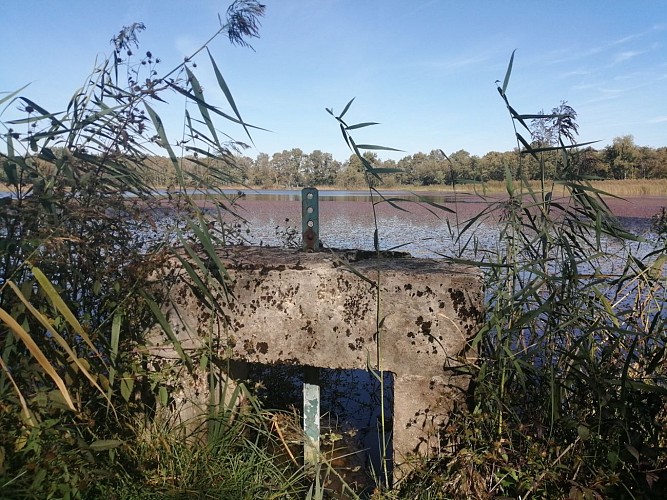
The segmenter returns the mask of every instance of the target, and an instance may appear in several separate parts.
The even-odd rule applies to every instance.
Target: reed
[[[181,383],[176,374],[183,371],[215,377],[226,359],[216,348],[222,340],[210,335],[202,340],[203,349],[186,349],[172,332],[160,307],[171,281],[162,271],[167,260],[181,258],[203,301],[227,292],[228,277],[213,248],[234,237],[226,222],[233,214],[232,204],[216,186],[235,179],[234,153],[243,144],[219,133],[220,121],[236,124],[248,137],[251,126],[243,120],[208,45],[220,35],[244,46],[256,35],[264,6],[253,0],[235,0],[212,37],[188,59],[163,72],[160,59],[150,52],[140,53],[138,39],[145,26],[138,22],[125,27],[112,39],[113,55],[99,64],[57,115],[24,95],[24,88],[0,98],[0,105],[19,114],[2,122],[0,161],[4,171],[4,187],[13,196],[0,199],[0,400],[0,498],[142,498],[191,497],[244,498],[305,496],[308,480],[300,468],[274,460],[273,451],[280,446],[269,426],[272,418],[241,383],[225,405],[213,405],[199,428],[166,418],[159,408],[172,407]],[[179,178],[172,194],[174,224],[163,224],[161,203],[147,180],[155,148],[164,151]],[[165,337],[179,357],[159,371],[147,355],[145,331],[160,324]],[[181,139],[172,143],[155,103],[180,97],[187,110]],[[233,111],[230,116],[208,102],[197,77],[194,60],[198,53],[211,70],[221,95]],[[214,190],[208,204],[219,223],[215,232],[185,187],[194,183]],[[194,170],[181,170],[182,156],[197,153],[193,161],[206,170],[208,186]],[[248,411],[235,411],[241,393]],[[211,261],[204,266],[201,255]]]
[[[280,460],[285,440],[270,427],[275,420],[241,384],[227,408],[211,405],[206,432],[192,432],[170,420],[161,420],[157,408],[171,405],[179,388],[178,369],[216,376],[226,360],[217,348],[224,339],[207,336],[202,349],[188,351],[171,331],[159,306],[169,281],[155,283],[167,259],[179,259],[200,296],[216,314],[216,297],[228,293],[229,278],[214,249],[234,236],[225,229],[234,205],[218,187],[237,180],[234,154],[243,143],[221,141],[217,119],[231,121],[252,139],[213,56],[204,58],[234,115],[227,115],[208,102],[190,59],[163,73],[151,52],[132,60],[143,24],[134,22],[113,39],[114,56],[97,67],[58,116],[17,91],[0,98],[0,105],[20,104],[20,116],[4,121],[0,156],[10,197],[0,200],[0,459],[0,495],[4,498],[94,497],[141,498],[187,497],[252,498],[324,498],[320,475],[310,478],[291,460]],[[620,228],[604,202],[610,196],[661,196],[666,192],[664,181],[588,181],[569,170],[569,151],[586,144],[572,144],[572,129],[558,128],[558,143],[538,148],[524,138],[532,115],[518,115],[507,97],[513,57],[499,89],[517,138],[517,172],[527,154],[540,164],[543,154],[560,154],[564,176],[556,181],[531,181],[508,174],[502,184],[451,186],[456,193],[471,188],[503,194],[474,220],[501,211],[502,235],[494,249],[476,247],[473,225],[456,224],[458,249],[478,248],[475,264],[485,271],[488,310],[483,327],[469,342],[480,353],[477,362],[464,368],[474,379],[469,408],[457,415],[442,432],[443,454],[392,490],[385,467],[376,496],[404,498],[488,497],[660,498],[665,489],[667,461],[666,258],[664,213],[655,217],[656,240],[648,243]],[[150,168],[151,148],[161,148],[172,163],[180,189],[193,184],[211,187],[209,202],[222,230],[214,232],[192,196],[182,189],[171,199],[178,210],[177,222],[154,237],[145,228],[158,227],[162,207],[141,172]],[[351,100],[336,118],[347,143],[363,165],[373,205],[414,201],[385,196],[377,187],[380,176],[398,172],[373,165],[362,152],[389,148],[357,144],[350,132],[373,124],[344,122]],[[242,45],[255,35],[264,6],[252,0],[235,0],[224,23],[193,57],[221,34]],[[172,92],[186,101],[185,135],[172,142],[155,106],[156,98]],[[179,357],[171,365],[155,371],[146,355],[146,328],[160,324]],[[629,251],[620,270],[610,270],[605,238],[621,245],[654,244],[642,257]],[[380,276],[372,276],[377,332],[383,335]],[[180,169],[184,155],[197,153],[193,161],[207,173]],[[383,383],[380,351],[368,368]],[[247,413],[233,413],[241,391],[249,404]],[[375,250],[380,251],[383,237],[374,230]],[[560,114],[540,117],[563,124]],[[450,210],[422,200],[430,210]],[[120,193],[134,193],[133,202]],[[195,439],[201,447],[186,446]]]
[[[513,57],[498,91],[510,115],[517,139],[517,172],[528,154],[539,162],[542,153],[556,151],[561,155],[564,178],[555,182],[543,180],[537,184],[507,174],[503,197],[474,219],[481,222],[491,211],[502,210],[501,236],[495,248],[477,251],[477,264],[484,270],[487,288],[487,319],[471,343],[479,352],[478,363],[469,367],[475,379],[469,412],[459,413],[442,435],[449,447],[441,458],[428,465],[404,485],[403,494],[423,498],[488,498],[497,496],[519,498],[660,498],[666,486],[667,378],[665,348],[667,327],[665,253],[664,241],[657,239],[641,259],[629,249],[641,239],[620,228],[604,202],[611,193],[600,191],[591,181],[569,174],[569,151],[577,147],[567,129],[557,129],[557,143],[537,149],[525,139],[528,115],[521,115],[511,106],[507,92]],[[606,252],[603,241],[610,238],[626,249],[627,260],[620,270],[610,271],[608,265],[615,256]],[[474,242],[473,225],[460,229],[459,240]],[[559,114],[541,118],[567,124]]]

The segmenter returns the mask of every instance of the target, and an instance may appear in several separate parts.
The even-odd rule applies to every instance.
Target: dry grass
[[[667,197],[667,179],[645,179],[643,180],[613,180],[591,181],[592,186],[611,195],[622,197],[659,196]],[[506,185],[505,181],[489,181],[481,185],[477,185],[477,191],[486,191],[486,193],[502,193],[506,192]],[[427,187],[420,187],[419,191],[433,191],[452,190],[451,186],[431,186]],[[529,181],[529,185],[536,191],[540,191],[540,182],[536,181]],[[472,191],[472,185],[461,185],[456,189],[468,191]],[[557,188],[554,194],[559,194]],[[561,194],[566,194],[565,189]]]
[[[667,196],[667,179],[646,179],[642,180],[616,180],[596,181],[591,184],[596,188],[617,196],[626,197],[649,196]]]

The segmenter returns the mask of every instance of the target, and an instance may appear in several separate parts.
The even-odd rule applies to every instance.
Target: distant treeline
[[[525,153],[519,163],[517,151],[489,152],[482,156],[473,155],[463,149],[445,156],[440,150],[404,156],[401,160],[380,160],[375,153],[368,152],[364,155],[377,167],[401,169],[399,173],[383,175],[383,186],[415,186],[443,185],[471,181],[486,181],[503,180],[508,168],[516,178],[538,179],[569,178],[580,176],[601,179],[652,179],[667,178],[667,147],[655,148],[635,145],[633,137],[629,135],[615,138],[612,144],[599,150],[590,147],[570,150],[570,171],[563,171],[562,151],[538,152],[537,159]],[[259,153],[256,158],[238,155],[232,160],[195,157],[186,157],[180,160],[182,168],[190,174],[191,183],[228,185],[239,184],[268,188],[286,188],[311,185],[347,188],[366,186],[362,164],[354,154],[343,162],[334,159],[331,154],[317,150],[310,153],[295,148],[272,154]],[[150,185],[162,186],[176,184],[176,172],[170,158],[155,156],[147,158],[141,174]]]
[[[521,162],[517,161],[517,151],[490,152],[482,156],[473,155],[462,149],[448,155],[448,159],[438,150],[410,155],[398,160],[379,160],[376,154],[367,151],[366,157],[379,167],[401,169],[400,173],[385,175],[383,179],[385,185],[406,185],[421,186],[450,184],[454,182],[504,180],[507,168],[516,176],[523,176],[529,179],[540,179],[543,171],[546,178],[564,178],[576,176],[587,176],[603,179],[646,179],[667,178],[667,147],[654,148],[635,145],[632,135],[615,138],[611,145],[599,150],[590,147],[572,150],[570,172],[563,172],[561,152],[544,152],[536,159],[530,155],[524,155]],[[366,185],[361,161],[353,154],[344,162],[336,161],[331,154],[317,150],[308,154],[297,148],[276,153],[271,156],[261,152],[255,159],[245,156],[237,157],[238,170],[236,174],[244,184],[261,187],[292,187],[310,185],[351,188]],[[161,176],[152,180],[155,184],[166,185],[172,183],[173,170],[168,159],[156,159],[163,168],[156,169],[155,175]],[[196,168],[199,177],[206,178],[205,167],[189,162],[186,157],[183,165],[184,169]]]

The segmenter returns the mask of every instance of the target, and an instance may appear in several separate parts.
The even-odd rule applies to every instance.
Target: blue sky
[[[440,148],[449,153],[463,149],[475,154],[509,150],[515,146],[512,127],[494,82],[503,78],[512,49],[517,49],[508,95],[515,109],[523,113],[547,112],[565,99],[578,113],[581,141],[599,140],[599,149],[620,135],[633,134],[636,144],[656,147],[667,146],[667,1],[590,1],[298,0],[265,0],[266,14],[262,21],[261,38],[253,42],[254,51],[231,45],[221,37],[210,46],[245,120],[272,132],[254,132],[255,148],[246,151],[249,156],[299,147],[307,153],[318,148],[343,161],[350,154],[326,106],[339,112],[350,98],[357,97],[346,118],[351,122],[376,121],[382,124],[357,131],[356,142],[380,144],[401,149],[405,153],[381,154],[386,159]],[[217,13],[224,14],[229,2],[206,0],[116,0],[112,3],[93,0],[0,0],[0,91],[11,91],[30,83],[23,93],[51,111],[64,109],[72,93],[85,82],[96,61],[112,53],[109,41],[123,25],[142,21],[148,29],[140,35],[141,49],[162,58],[162,70],[171,69],[208,38],[218,27]],[[206,59],[200,58],[197,71],[209,100],[227,108]],[[183,100],[173,95],[164,114],[171,137],[178,138],[182,128]],[[220,122],[221,129],[242,140],[242,130]],[[0,118],[6,120],[15,114],[10,108]]]

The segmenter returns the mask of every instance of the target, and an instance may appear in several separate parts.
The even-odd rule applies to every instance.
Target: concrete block
[[[440,260],[404,258],[359,258],[363,253],[354,251],[341,254],[343,258],[359,259],[347,265],[329,252],[305,253],[297,250],[256,247],[225,247],[218,252],[229,274],[228,288],[234,297],[229,301],[221,292],[215,296],[222,311],[217,314],[206,307],[188,284],[189,278],[176,261],[169,272],[179,279],[169,292],[164,310],[174,331],[188,352],[196,353],[207,339],[214,338],[219,355],[242,361],[270,364],[289,364],[338,369],[378,369],[395,374],[393,419],[394,465],[395,475],[399,477],[408,470],[413,460],[436,453],[439,446],[439,430],[449,417],[455,401],[461,400],[470,380],[453,369],[475,354],[468,351],[468,340],[476,333],[482,317],[483,292],[479,272],[471,267],[451,264]],[[174,357],[157,328],[152,336],[152,352],[158,357]]]

